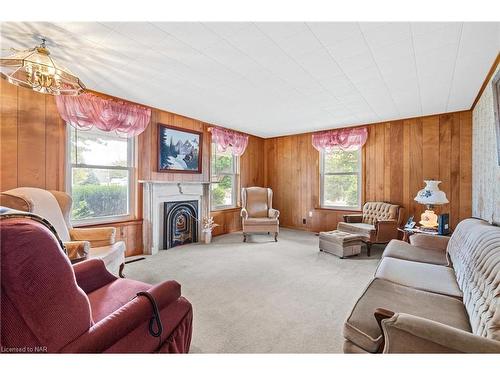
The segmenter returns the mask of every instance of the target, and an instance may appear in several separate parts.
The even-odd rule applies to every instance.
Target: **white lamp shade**
[[[441,181],[431,180],[425,180],[426,186],[416,194],[418,195],[413,199],[421,204],[430,205],[438,205],[450,203],[446,197],[446,194],[440,190],[438,186]]]

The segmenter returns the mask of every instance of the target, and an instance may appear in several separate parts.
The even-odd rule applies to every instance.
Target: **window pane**
[[[326,206],[333,206],[358,207],[358,174],[354,175],[326,175],[324,178],[324,200],[323,204]]]
[[[127,215],[129,212],[128,202],[129,174],[128,170],[93,169],[85,168],[72,168],[72,196],[73,200],[72,219],[78,220],[83,219],[122,215]]]
[[[83,131],[71,129],[71,160],[73,164],[82,164],[102,166],[121,166],[126,167],[128,164],[128,139],[119,137],[114,133],[106,133],[95,128],[89,131]]]
[[[233,205],[233,185],[234,177],[227,175],[220,178],[219,182],[215,182],[211,184],[211,207],[224,206],[228,206]]]
[[[324,169],[325,173],[357,172],[359,168],[359,162],[360,152],[359,150],[349,151],[335,150],[330,151],[325,151],[324,163]]]
[[[220,174],[225,174],[227,173],[232,174],[234,170],[234,156],[228,151],[224,152],[220,152],[216,150],[214,145],[212,153],[212,175],[214,176]]]

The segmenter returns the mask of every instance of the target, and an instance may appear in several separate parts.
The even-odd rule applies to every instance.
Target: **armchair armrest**
[[[111,245],[115,243],[116,228],[112,227],[100,227],[96,228],[74,228],[70,230],[70,236],[72,240],[76,241],[81,240],[85,240],[89,242],[91,247],[96,247],[107,246]]]
[[[90,249],[90,243],[87,241],[67,241],[69,242],[64,242],[63,244],[66,249],[68,256],[70,260],[81,258],[85,258],[88,257]]]
[[[268,217],[271,218],[279,218],[280,212],[280,211],[276,209],[270,208],[268,211]]]
[[[105,318],[95,324],[86,332],[75,340],[64,347],[61,351],[67,353],[101,353],[119,341],[137,328],[142,324],[148,325],[151,318],[152,307],[150,302],[145,296],[139,296],[134,298],[126,304]],[[160,311],[180,298],[181,294],[181,289],[179,284],[175,281],[167,281],[152,287],[147,290],[154,298]],[[169,333],[164,331],[162,338],[167,337]],[[155,342],[159,339],[151,337]]]
[[[446,251],[447,247],[450,237],[438,235],[432,235],[421,233],[417,233],[410,236],[410,244],[416,246],[432,250],[442,251]]]
[[[376,242],[388,242],[393,239],[398,239],[398,234],[397,227],[398,229],[398,224],[396,220],[379,220],[381,221],[376,221],[375,225],[376,231]]]
[[[101,259],[93,258],[73,265],[76,281],[79,287],[87,294],[108,284],[116,280],[117,278],[107,270],[104,263]]]
[[[240,216],[244,219],[248,219],[248,211],[244,208],[242,208],[241,211]]]
[[[500,342],[473,334],[450,326],[427,319],[403,313],[396,313],[392,318],[383,320],[382,325],[383,332],[385,339],[384,353],[500,353]]]
[[[363,215],[361,214],[350,214],[346,215],[343,215],[344,222],[349,223],[361,223],[363,218]]]

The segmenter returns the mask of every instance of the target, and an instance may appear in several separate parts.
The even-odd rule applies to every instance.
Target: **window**
[[[212,143],[211,162],[211,209],[213,210],[236,207],[238,203],[238,194],[239,180],[238,167],[239,157],[235,156],[228,150],[224,152],[218,151],[215,143]]]
[[[133,211],[133,199],[134,194],[133,183],[133,139],[120,137],[115,133],[104,132],[95,128],[88,131],[78,130],[68,124],[69,158],[67,178],[67,188],[73,199],[73,205],[70,220],[81,223],[113,221],[129,219]]]
[[[339,149],[334,149],[330,150],[324,150],[321,154],[321,206],[327,208],[354,209],[360,209],[361,205],[361,149],[350,151],[343,151]]]

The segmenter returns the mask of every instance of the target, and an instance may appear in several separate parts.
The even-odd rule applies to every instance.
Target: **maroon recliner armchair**
[[[192,329],[192,306],[181,294],[180,285],[174,281],[166,281],[153,286],[142,282],[126,279],[119,279],[107,271],[101,259],[91,259],[72,266],[55,236],[45,225],[30,218],[13,217],[0,219],[1,257],[1,344],[3,352],[98,353],[145,353],[152,352],[185,353],[189,351]]]

